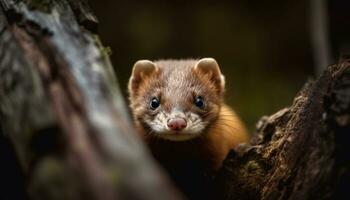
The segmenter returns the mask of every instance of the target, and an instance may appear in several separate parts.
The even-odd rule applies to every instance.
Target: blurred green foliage
[[[289,1],[251,1],[237,0],[225,2],[217,1],[211,3],[203,1],[177,1],[167,2],[154,0],[147,2],[126,1],[124,2],[108,0],[103,1],[89,0],[90,4],[100,20],[99,33],[105,45],[110,46],[113,52],[112,59],[123,91],[126,96],[126,85],[133,63],[139,59],[188,58],[214,57],[219,63],[226,78],[227,90],[226,95],[227,103],[233,107],[247,123],[250,129],[254,131],[254,125],[261,116],[271,114],[278,110],[291,104],[294,96],[314,70],[309,30],[308,1],[299,0]]]

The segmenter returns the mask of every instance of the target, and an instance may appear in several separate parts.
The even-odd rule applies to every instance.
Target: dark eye
[[[199,108],[203,108],[205,104],[204,105],[204,101],[202,97],[200,96],[199,96],[195,98],[194,104]]]
[[[158,98],[154,97],[152,100],[150,105],[152,109],[155,109],[159,107],[160,106],[160,102]]]

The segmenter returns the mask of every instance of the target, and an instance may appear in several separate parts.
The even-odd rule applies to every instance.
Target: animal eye
[[[198,108],[203,108],[205,104],[204,105],[204,101],[202,97],[200,96],[199,96],[195,98],[194,103]]]
[[[158,98],[154,97],[151,101],[150,105],[152,109],[155,109],[159,107],[160,106],[160,102]]]

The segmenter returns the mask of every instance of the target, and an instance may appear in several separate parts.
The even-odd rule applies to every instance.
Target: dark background
[[[275,1],[270,0],[262,1],[250,1],[240,0],[207,2],[195,0],[191,1],[166,1],[155,0],[145,2],[104,0],[106,1],[89,0],[90,3],[100,22],[99,33],[105,45],[110,47],[112,51],[112,59],[122,90],[126,93],[126,85],[133,63],[139,59],[188,58],[214,57],[219,63],[226,78],[227,84],[226,100],[239,114],[248,125],[250,130],[254,130],[254,126],[260,116],[271,114],[284,107],[290,105],[296,93],[309,77],[314,77],[316,72],[311,37],[310,15],[311,11],[310,1],[301,0]],[[331,29],[335,34],[336,42],[343,39],[337,28],[341,27],[350,20],[345,8],[349,3],[345,1],[333,0],[328,6],[328,11],[332,11],[329,18],[338,20]],[[333,57],[338,57],[337,48],[334,44],[334,53]],[[344,10],[338,13],[337,9]]]
[[[283,1],[271,0],[260,1],[256,0],[239,0],[207,2],[198,0],[186,1],[174,1],[168,2],[157,0],[139,2],[135,1],[97,0],[89,0],[90,5],[100,21],[99,32],[105,46],[109,46],[112,51],[112,61],[115,67],[122,90],[126,96],[126,85],[133,63],[139,59],[182,58],[190,58],[213,57],[217,59],[226,77],[227,85],[227,102],[234,107],[247,123],[250,129],[254,131],[254,125],[260,116],[271,114],[280,109],[291,104],[294,96],[308,78],[316,77],[316,68],[313,53],[310,20],[310,15],[312,7],[309,0],[287,0]],[[341,53],[348,53],[350,41],[350,0],[329,0],[327,4],[329,30],[329,38],[331,57],[331,62],[335,62]],[[25,199],[25,184],[22,179],[12,146],[3,135],[0,127],[0,161],[1,165],[0,176],[0,199]]]
[[[310,1],[298,0],[273,1],[243,0],[221,1],[162,1],[158,0],[142,1],[89,0],[92,7],[100,22],[99,27],[99,33],[105,45],[110,47],[112,51],[112,59],[121,87],[126,96],[126,85],[134,62],[140,59],[191,58],[214,57],[219,63],[226,78],[227,84],[226,100],[228,104],[233,106],[234,108],[248,125],[250,130],[254,130],[254,126],[260,116],[271,114],[282,108],[291,104],[294,96],[308,79],[316,75],[311,38],[310,14],[311,10]],[[345,0],[331,0],[327,5],[329,13],[330,41],[332,41],[332,63],[338,58],[339,44],[343,42],[343,47],[349,32],[349,14],[350,2]]]

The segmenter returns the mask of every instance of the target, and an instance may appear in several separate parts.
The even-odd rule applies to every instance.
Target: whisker
[[[234,130],[235,131],[241,130],[240,129],[233,125],[225,123],[226,122],[217,122],[214,124],[225,126],[230,128]]]

